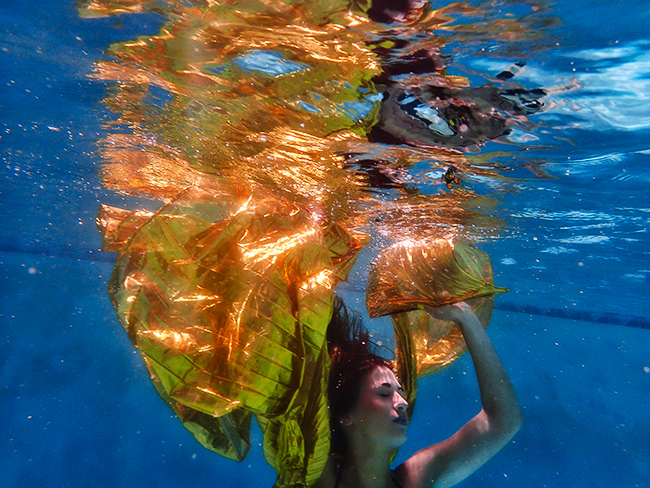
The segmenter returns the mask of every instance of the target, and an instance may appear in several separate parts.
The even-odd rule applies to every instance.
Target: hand
[[[424,308],[431,316],[437,319],[460,323],[463,318],[469,314],[474,315],[472,308],[464,301],[453,304],[441,306],[435,306],[425,305]]]

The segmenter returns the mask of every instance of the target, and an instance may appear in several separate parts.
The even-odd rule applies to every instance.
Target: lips
[[[393,422],[400,425],[407,426],[408,424],[408,422],[406,418],[399,417],[393,420]]]

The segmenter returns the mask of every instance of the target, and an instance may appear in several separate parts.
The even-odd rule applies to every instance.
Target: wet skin
[[[349,428],[349,434],[353,434],[356,439],[373,446],[383,445],[389,448],[399,448],[406,442],[408,421],[406,410],[407,403],[403,396],[403,391],[395,375],[389,368],[382,366],[376,366],[362,383],[358,400],[354,407],[342,421]]]

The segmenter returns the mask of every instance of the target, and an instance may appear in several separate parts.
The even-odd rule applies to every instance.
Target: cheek
[[[366,405],[366,411],[368,416],[372,416],[373,418],[382,419],[382,420],[387,416],[389,416],[392,409],[392,405],[390,399],[385,398],[381,397],[375,397],[368,401]]]
[[[379,397],[374,397],[370,395],[360,397],[352,416],[358,420],[358,421],[367,422],[371,421],[382,415],[385,411],[386,407]]]

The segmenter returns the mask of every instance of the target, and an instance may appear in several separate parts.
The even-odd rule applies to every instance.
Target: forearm
[[[518,427],[521,423],[521,413],[514,390],[507,373],[500,360],[485,330],[469,305],[463,302],[452,306],[449,311],[451,317],[459,326],[462,332],[474,364],[480,392],[483,409],[491,421],[503,422]],[[427,307],[431,314],[431,309]]]
[[[412,484],[416,486],[431,486],[431,480],[435,480],[435,486],[450,487],[467,477],[486,462],[505,446],[522,425],[522,417],[514,391],[507,374],[480,322],[468,304],[463,302],[439,307],[424,306],[433,317],[443,320],[456,322],[462,331],[474,364],[478,380],[483,409],[451,437],[420,451],[405,463],[405,469],[421,482]]]
[[[466,305],[470,313],[464,313],[458,323],[468,347],[476,371],[483,409],[489,417],[496,417],[519,422],[521,414],[515,392],[507,373],[498,356],[485,330],[473,311]]]

